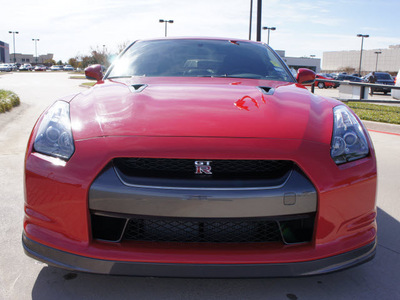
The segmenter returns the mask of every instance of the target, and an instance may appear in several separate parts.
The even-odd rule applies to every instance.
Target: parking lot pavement
[[[23,175],[24,151],[31,128],[41,111],[59,97],[84,89],[78,87],[79,81],[69,80],[65,74],[26,74],[13,74],[0,78],[0,88],[12,89],[21,96],[22,105],[14,109],[5,115],[0,115],[0,242],[2,246],[0,253],[0,300],[18,300],[33,299],[37,300],[90,299],[230,299],[356,299],[400,299],[400,207],[399,202],[400,136],[384,133],[380,130],[370,131],[376,150],[378,165],[378,192],[377,197],[378,213],[378,241],[377,256],[372,261],[357,267],[340,272],[326,275],[301,278],[237,279],[192,279],[144,278],[105,276],[72,272],[51,267],[29,258],[22,251],[21,240],[24,196],[23,187]]]
[[[338,99],[340,98],[340,91],[339,93],[340,88],[334,88],[320,89],[317,87],[315,87],[314,94]],[[400,105],[400,100],[394,98],[389,94],[385,95],[384,93],[374,93],[372,96],[368,94],[368,100],[377,101],[395,101],[399,103],[395,105]],[[311,87],[307,87],[310,91],[311,91]],[[358,99],[354,99],[355,102]]]

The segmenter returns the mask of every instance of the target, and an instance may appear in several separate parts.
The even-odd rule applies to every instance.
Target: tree
[[[78,59],[77,57],[75,58],[71,58],[68,60],[68,64],[75,68],[75,70],[78,66]]]
[[[56,64],[55,60],[51,59],[47,59],[49,60],[45,60],[44,63],[44,64],[49,66],[50,65],[55,65]]]

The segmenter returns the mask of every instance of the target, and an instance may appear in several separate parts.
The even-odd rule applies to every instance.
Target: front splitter
[[[50,265],[70,270],[84,272],[101,274],[134,276],[153,277],[174,277],[197,278],[252,278],[275,277],[293,277],[323,274],[341,270],[364,263],[374,258],[377,244],[376,240],[368,245],[359,248],[339,255],[316,260],[292,263],[260,264],[185,264],[163,263],[151,263],[105,260],[92,258],[69,253],[43,245],[30,239],[23,233],[22,241],[25,253],[29,256]]]

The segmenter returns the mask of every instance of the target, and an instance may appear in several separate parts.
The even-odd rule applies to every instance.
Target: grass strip
[[[382,105],[366,103],[354,102],[352,101],[347,103],[348,106],[353,109],[356,114],[363,120],[395,124],[400,124],[400,106],[394,106]]]
[[[83,86],[89,86],[89,87],[93,86],[98,82],[94,81],[90,81],[92,82],[87,82],[80,84]]]
[[[15,93],[11,91],[5,90],[0,89],[0,113],[5,113],[3,112],[9,111],[14,107],[20,105],[20,101],[19,97]]]

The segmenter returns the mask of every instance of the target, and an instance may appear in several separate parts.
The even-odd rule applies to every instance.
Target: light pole
[[[166,20],[160,19],[159,22],[161,23],[165,23],[165,37],[167,37],[167,23],[174,23],[174,20]]]
[[[12,32],[13,36],[13,40],[14,54],[14,65],[16,62],[16,56],[15,52],[16,54],[15,45],[15,34],[19,34],[19,32],[17,31],[9,31],[10,35]]]
[[[270,32],[271,30],[274,31],[276,30],[276,27],[264,27],[261,29],[266,30],[268,30],[268,36],[267,43],[269,46]]]
[[[381,51],[376,51],[374,52],[376,55],[376,67],[375,72],[377,72],[378,59],[378,55],[382,53]]]
[[[31,40],[35,42],[35,51],[36,61],[36,65],[38,63],[38,59],[37,48],[37,42],[40,40],[38,39],[33,39]]]
[[[251,40],[252,24],[252,16],[253,4],[253,0],[250,0],[250,13],[249,28],[249,40]]]
[[[368,38],[369,36],[370,35],[358,34],[357,33],[357,37],[361,37],[362,38],[361,47],[360,56],[359,71],[359,76],[361,76],[361,70],[362,56],[363,46],[363,42],[364,38]]]

